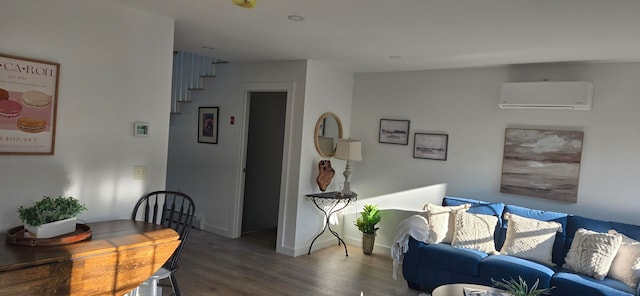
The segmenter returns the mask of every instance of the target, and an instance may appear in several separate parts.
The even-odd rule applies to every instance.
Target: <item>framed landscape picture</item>
[[[59,71],[60,65],[56,63],[0,54],[0,154],[47,155],[54,155],[55,140],[57,96]]]
[[[380,119],[379,139],[379,143],[384,143],[404,145],[408,145],[408,140],[410,120],[406,120]]]
[[[415,133],[414,138],[414,152],[413,157],[417,158],[439,160],[447,161],[448,138],[448,134],[439,134],[419,133]]]
[[[198,126],[198,143],[218,144],[218,134],[219,112],[219,107],[199,107]]]
[[[577,203],[578,184],[581,162],[581,156],[583,140],[583,131],[562,131],[527,129],[507,128],[505,134],[504,151],[500,192],[548,199],[572,203]]]

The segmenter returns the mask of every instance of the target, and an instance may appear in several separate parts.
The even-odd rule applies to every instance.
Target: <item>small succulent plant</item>
[[[538,289],[539,279],[536,279],[535,283],[529,288],[528,283],[519,276],[517,281],[512,278],[508,280],[503,279],[499,281],[492,279],[491,280],[494,286],[494,287],[506,290],[514,296],[531,296],[548,295],[553,288],[546,288]]]
[[[358,217],[355,224],[362,233],[369,234],[375,234],[378,228],[375,227],[377,223],[381,221],[380,212],[376,205],[364,205],[363,210],[360,217]]]

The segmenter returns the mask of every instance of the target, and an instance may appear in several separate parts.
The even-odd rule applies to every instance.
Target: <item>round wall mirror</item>
[[[316,124],[314,134],[314,141],[317,152],[324,158],[332,158],[335,154],[336,144],[338,139],[343,137],[343,129],[342,124],[338,116],[330,111],[321,115]]]

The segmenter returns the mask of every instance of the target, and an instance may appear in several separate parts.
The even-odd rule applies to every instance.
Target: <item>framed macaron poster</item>
[[[0,54],[0,154],[54,155],[57,95],[59,71],[60,65],[56,63]]]

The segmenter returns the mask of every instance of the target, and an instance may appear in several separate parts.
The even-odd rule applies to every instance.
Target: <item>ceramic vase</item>
[[[363,233],[362,236],[362,245],[363,253],[366,255],[371,255],[374,247],[376,234],[369,234]]]

